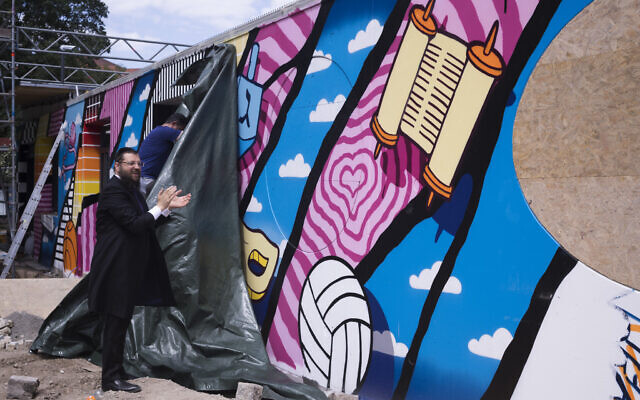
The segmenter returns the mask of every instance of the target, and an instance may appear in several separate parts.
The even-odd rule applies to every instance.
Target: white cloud
[[[482,335],[479,340],[475,339],[471,339],[468,343],[468,348],[471,352],[480,356],[501,360],[505,350],[513,338],[510,332],[506,329],[501,327],[494,332],[493,336],[486,334]]]
[[[408,348],[406,344],[400,342],[396,342],[396,340],[392,332],[388,330],[382,332],[374,331],[373,336],[373,350],[377,351],[382,353],[404,358],[408,352]]]
[[[105,21],[107,33],[111,36],[159,41],[193,45],[253,19],[266,12],[282,6],[296,3],[290,0],[235,0],[231,2],[217,3],[206,0],[191,0],[186,8],[183,3],[169,0],[103,0],[109,9],[109,16]],[[160,44],[134,42],[131,43],[143,57],[150,57],[163,48]],[[113,46],[109,55],[135,59],[139,57],[121,40]],[[148,64],[133,61],[115,60],[118,64],[131,68],[140,68]],[[173,47],[167,47],[154,60],[160,60],[176,53]]]
[[[75,122],[76,126],[79,126],[82,122],[82,117],[80,113],[78,113],[77,115],[76,113]]]
[[[330,53],[324,54],[322,50],[315,50],[308,69],[307,74],[311,74],[329,68],[332,63],[332,56]]]
[[[142,101],[140,102],[147,100],[149,96],[151,88],[149,83],[147,83],[145,87],[141,93],[139,97],[139,101]]]
[[[426,290],[430,290],[434,279],[437,274],[442,263],[442,261],[436,261],[429,270],[428,268],[421,271],[419,276],[411,275],[410,280],[410,286],[415,289]],[[443,293],[460,294],[462,290],[461,282],[455,277],[451,276],[445,285]]]
[[[263,207],[262,205],[255,196],[252,196],[249,205],[247,209],[247,212],[259,213],[261,212]]]
[[[349,41],[348,45],[348,49],[349,53],[353,53],[362,49],[373,46],[378,40],[381,34],[383,29],[378,20],[372,19],[368,24],[365,31],[359,30],[355,38]]]
[[[284,239],[280,242],[279,246],[279,258],[282,258],[288,242],[288,240]]]
[[[216,7],[208,0],[191,0],[186,8],[183,3],[169,0],[138,0],[134,1],[124,0],[106,0],[110,13],[109,17],[117,16],[140,15],[150,16],[155,15],[162,15],[193,24],[205,24],[212,27],[219,27],[223,29],[232,27],[260,14],[262,8],[260,3],[253,0],[235,0],[231,2],[226,2],[223,7]],[[273,4],[277,5],[283,1],[272,1]],[[212,30],[212,36],[221,31]],[[165,40],[170,40],[170,34]]]
[[[287,161],[286,164],[282,164],[279,168],[279,176],[285,178],[283,177],[296,178],[304,178],[308,176],[311,169],[310,165],[304,162],[303,154],[299,153],[294,158]]]
[[[309,118],[310,122],[332,122],[335,118],[346,100],[345,96],[341,94],[336,96],[333,102],[329,102],[324,98],[319,101],[317,105],[315,110],[310,112]]]
[[[266,7],[261,8],[261,13],[263,14],[270,11],[275,9],[295,2],[295,0],[271,0],[268,6]]]
[[[129,115],[128,113],[126,118],[125,125],[123,126],[127,127],[132,125],[133,120],[130,114]]]
[[[125,144],[125,147],[135,148],[138,144],[138,140],[133,132],[132,132],[127,140]]]

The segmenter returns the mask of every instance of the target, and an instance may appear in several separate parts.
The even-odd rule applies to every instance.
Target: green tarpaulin
[[[148,199],[149,204],[154,204],[159,189],[174,184],[194,196],[189,206],[174,211],[168,222],[157,229],[157,236],[164,253],[173,290],[178,306],[173,308],[136,307],[125,345],[125,368],[129,374],[170,379],[182,385],[201,391],[233,391],[239,381],[263,384],[266,398],[326,398],[317,388],[294,382],[270,365],[245,286],[242,266],[241,225],[238,213],[237,144],[237,96],[235,63],[236,53],[232,46],[220,46],[210,50],[204,60],[193,65],[182,76],[182,82],[195,81],[195,87],[186,94],[179,111],[192,119],[173,150]],[[88,281],[86,276],[65,298],[45,321],[31,350],[62,357],[87,357],[99,364],[100,358],[102,325],[99,316],[89,312],[87,303]]]

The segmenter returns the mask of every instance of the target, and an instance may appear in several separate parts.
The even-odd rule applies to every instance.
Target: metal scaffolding
[[[126,70],[102,69],[80,66],[65,66],[65,57],[72,57],[136,62],[145,66],[167,56],[167,51],[176,53],[191,47],[191,45],[96,34],[20,26],[16,26],[15,0],[11,1],[11,10],[0,10],[0,17],[5,21],[10,18],[10,27],[0,26],[0,52],[10,47],[10,60],[0,60],[0,107],[5,108],[0,113],[0,126],[10,126],[11,144],[9,148],[0,148],[0,151],[11,151],[11,188],[6,199],[9,230],[12,241],[15,235],[18,223],[17,165],[16,114],[16,85],[23,87],[39,87],[68,89],[78,94],[80,90],[85,91],[105,85],[128,73]],[[40,54],[60,55],[60,64],[16,61],[16,53],[33,55]],[[96,50],[89,42],[97,39],[107,39],[108,45]],[[125,49],[125,56],[113,56],[108,53],[118,44]],[[158,47],[150,57],[143,56],[142,45]],[[18,67],[26,67],[19,74]],[[5,87],[10,80],[10,91]],[[41,40],[46,36],[48,40]]]

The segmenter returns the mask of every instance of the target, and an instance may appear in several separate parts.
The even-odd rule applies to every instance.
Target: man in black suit
[[[190,202],[191,194],[179,197],[180,191],[174,186],[160,191],[156,205],[150,211],[139,191],[141,164],[137,151],[126,147],[117,151],[115,159],[115,174],[101,190],[97,212],[97,239],[89,277],[89,307],[91,311],[102,313],[104,320],[102,371],[102,390],[110,390],[136,392],[141,390],[139,386],[128,382],[122,365],[125,336],[135,306],[170,306],[175,304],[163,255],[155,235],[156,222],[163,215],[167,217],[171,209],[184,207]]]

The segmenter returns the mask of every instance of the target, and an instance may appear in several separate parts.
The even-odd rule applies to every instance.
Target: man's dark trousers
[[[112,382],[116,380],[120,380],[125,378],[125,374],[122,365],[126,332],[130,324],[130,318],[126,319],[110,314],[104,314],[103,346],[102,361],[102,382]]]
[[[101,190],[96,216],[97,220],[97,239],[89,277],[89,309],[102,315],[105,322],[103,337],[103,384],[124,379],[122,364],[125,337],[135,306],[171,306],[175,304],[162,251],[155,236],[156,221],[151,213],[147,212],[147,207],[137,188],[129,187],[118,178],[114,176]]]

